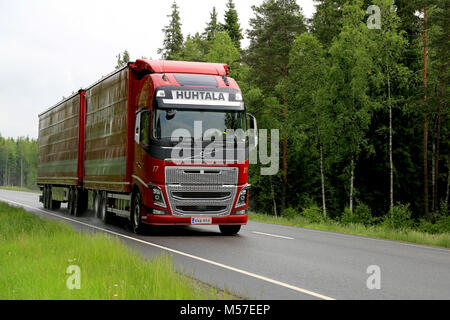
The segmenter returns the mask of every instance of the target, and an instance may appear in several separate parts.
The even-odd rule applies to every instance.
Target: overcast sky
[[[38,0],[0,0],[0,134],[4,137],[28,136],[37,139],[38,131],[38,114],[80,88],[85,87],[114,70],[116,55],[126,49],[130,52],[132,61],[143,56],[158,59],[157,49],[162,46],[163,35],[161,30],[167,23],[172,1],[136,0],[121,1],[105,0]],[[213,5],[218,11],[222,23],[226,0],[195,1],[191,0],[176,0],[179,6],[184,36],[203,31]],[[263,0],[234,0],[244,32],[248,27],[248,20],[253,16],[251,6],[261,4]],[[315,9],[312,0],[297,0],[306,17],[311,17]],[[248,43],[247,39],[242,41],[244,48]]]

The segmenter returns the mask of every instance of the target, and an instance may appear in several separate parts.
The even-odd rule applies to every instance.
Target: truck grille
[[[235,197],[237,187],[238,169],[234,167],[233,168],[199,167],[166,167],[166,179],[167,183],[166,188],[170,206],[174,215],[179,216],[205,215],[212,216],[225,216],[230,214]]]
[[[166,182],[169,184],[185,184],[192,185],[190,184],[215,185],[226,185],[237,184],[238,178],[238,168],[234,167],[219,168],[213,167],[166,167]]]

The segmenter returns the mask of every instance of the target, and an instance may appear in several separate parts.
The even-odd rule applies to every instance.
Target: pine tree
[[[130,56],[128,51],[126,50],[125,49],[123,53],[119,53],[116,57],[117,59],[117,63],[115,67],[116,70],[121,68],[127,65],[130,60]]]
[[[342,13],[342,7],[346,0],[315,0],[316,4],[316,10],[312,19],[311,24],[312,28],[312,32],[316,37],[324,46],[325,48],[329,48],[333,40],[340,32],[342,27],[341,23]]]
[[[235,46],[241,51],[241,46],[240,42],[243,38],[242,31],[239,22],[238,14],[235,8],[235,5],[232,0],[229,0],[226,6],[227,8],[224,18],[225,22],[222,26],[222,29],[228,33]]]
[[[251,69],[252,79],[255,85],[264,91],[267,96],[273,95],[277,95],[283,106],[283,128],[287,128],[288,124],[288,116],[287,97],[286,93],[276,92],[276,87],[282,82],[287,80],[288,74],[289,53],[296,36],[307,30],[306,29],[302,13],[295,0],[265,0],[259,7],[253,6],[254,18],[250,19],[250,25],[251,29],[248,32],[250,43],[247,56],[247,61]],[[281,212],[286,208],[288,163],[288,142],[287,133],[284,129],[282,133],[283,137],[283,177],[281,203]]]
[[[218,17],[217,12],[215,7],[213,7],[213,9],[211,13],[210,14],[210,21],[208,22],[204,32],[202,35],[204,39],[210,41],[215,37],[218,32],[222,31],[221,25],[218,22]]]
[[[172,60],[181,53],[183,46],[183,36],[181,28],[181,21],[180,17],[179,8],[175,0],[171,7],[172,11],[170,15],[166,15],[170,19],[169,24],[162,29],[163,33],[164,33],[163,48],[158,49],[157,53],[161,55],[162,59]]]

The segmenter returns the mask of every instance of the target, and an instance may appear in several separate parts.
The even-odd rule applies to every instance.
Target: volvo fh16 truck
[[[237,84],[229,75],[228,66],[223,64],[192,62],[137,60],[103,78],[90,86],[63,100],[39,115],[38,184],[43,192],[39,199],[47,210],[57,210],[65,202],[71,215],[80,216],[89,207],[106,223],[114,216],[124,217],[130,220],[134,231],[138,233],[147,225],[218,225],[223,234],[236,234],[247,223],[248,215],[249,186],[248,182],[249,148],[256,147],[256,119],[247,113],[241,92]]]

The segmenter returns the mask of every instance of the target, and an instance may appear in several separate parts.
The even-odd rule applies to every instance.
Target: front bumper
[[[191,225],[191,217],[181,217],[170,215],[158,215],[148,214],[142,218],[142,223],[150,225]],[[212,221],[211,225],[243,225],[247,224],[248,218],[248,214],[243,215],[230,215],[222,217],[211,217]]]

